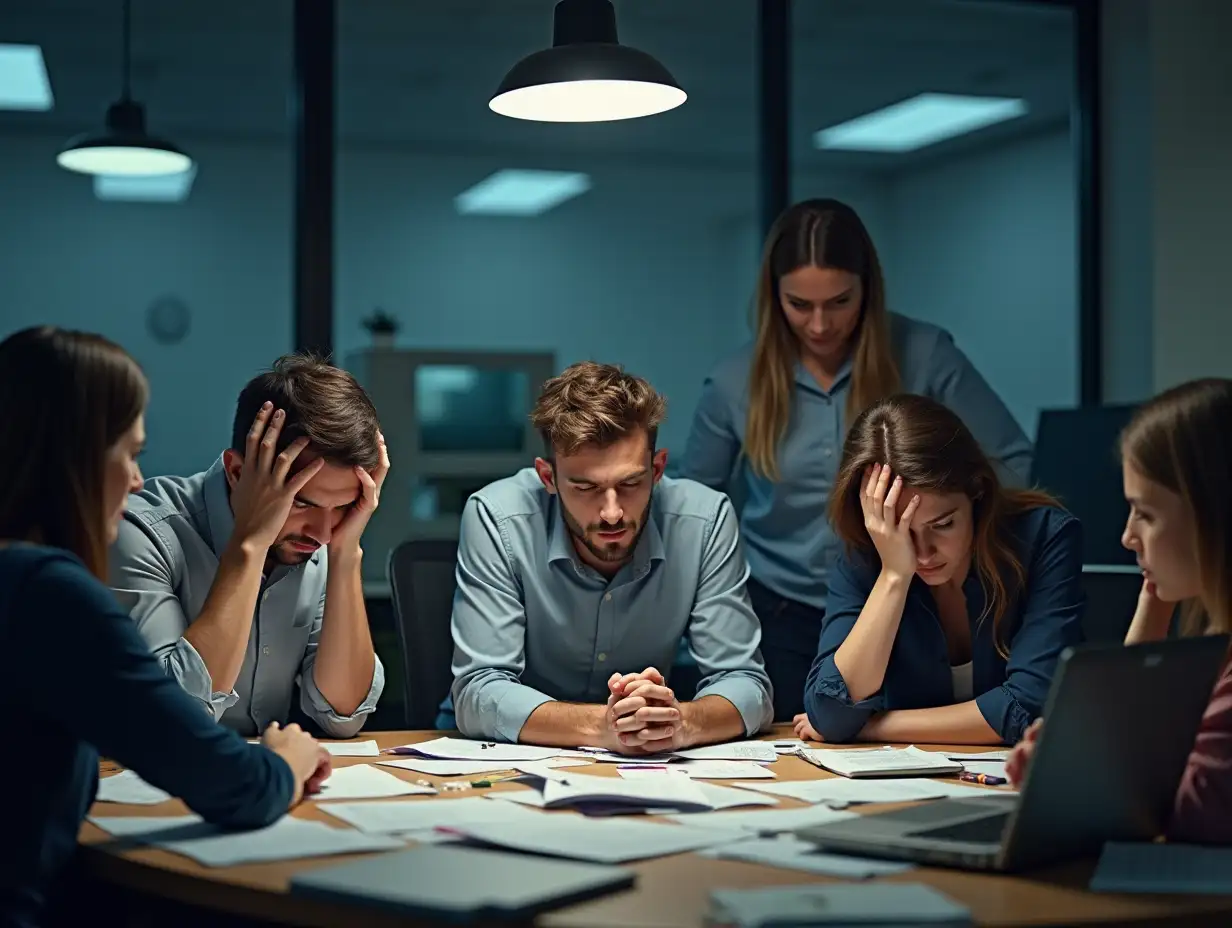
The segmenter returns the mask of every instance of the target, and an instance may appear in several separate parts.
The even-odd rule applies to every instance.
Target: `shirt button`
[[[612,598],[612,596],[611,592],[609,592],[605,594],[604,599],[605,601],[610,602]]]
[[[827,457],[832,456],[832,448],[826,447],[823,451],[823,455]]]
[[[607,656],[605,652],[602,652],[597,655],[597,660],[601,662],[606,661]]]
[[[269,646],[264,646],[262,649],[262,655],[268,655],[272,652]]]

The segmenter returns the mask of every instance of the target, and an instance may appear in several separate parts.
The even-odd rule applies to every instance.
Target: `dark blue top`
[[[1016,743],[1032,720],[1040,715],[1061,650],[1083,641],[1081,621],[1085,603],[1082,581],[1082,534],[1079,520],[1059,509],[1041,506],[1014,517],[1010,525],[1026,574],[1026,586],[1011,603],[1002,623],[1002,638],[1009,651],[1008,662],[997,652],[991,617],[978,622],[986,602],[977,573],[973,569],[963,586],[971,622],[973,690],[978,709],[1006,744]],[[930,589],[918,576],[913,577],[881,690],[865,700],[853,702],[833,657],[855,624],[879,574],[881,565],[876,557],[853,552],[841,557],[834,572],[817,655],[806,683],[805,707],[812,726],[827,742],[851,742],[874,713],[892,710],[936,707],[954,704],[953,682],[946,642]]]
[[[286,811],[294,790],[293,775],[284,761],[263,747],[252,745],[211,718],[163,671],[110,591],[93,577],[78,558],[60,549],[15,544],[0,549],[0,652],[5,658],[6,680],[0,694],[0,715],[5,721],[5,735],[28,762],[0,765],[0,794],[15,799],[6,810],[3,839],[8,861],[0,870],[0,926],[35,926],[55,878],[74,853],[80,824],[94,800],[97,787],[99,752],[136,771],[146,781],[175,795],[209,822],[230,827],[258,827],[274,822]]]

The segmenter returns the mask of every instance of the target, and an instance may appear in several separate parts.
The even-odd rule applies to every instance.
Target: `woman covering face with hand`
[[[1079,523],[1042,492],[1004,488],[989,458],[957,415],[938,402],[918,395],[897,395],[873,404],[854,424],[847,437],[829,516],[846,550],[833,573],[819,647],[805,690],[806,713],[795,718],[798,736],[832,742],[869,741],[978,744],[1015,743],[1042,707],[1061,650],[1082,640],[1081,534]]]
[[[1124,491],[1130,510],[1121,543],[1135,553],[1144,576],[1137,607],[1126,637],[1126,645],[1166,638],[1178,603],[1182,605],[1183,629],[1191,634],[1232,632],[1232,379],[1204,379],[1186,383],[1161,394],[1138,410],[1120,439]],[[1232,844],[1232,663],[1228,663],[1216,684],[1182,780],[1167,835],[1171,841]],[[1041,724],[1037,721],[1011,756],[1006,768],[1014,784],[1020,783],[1027,772]]]

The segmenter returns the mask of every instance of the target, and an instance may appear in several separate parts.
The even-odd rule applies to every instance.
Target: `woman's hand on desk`
[[[282,729],[275,721],[267,728],[262,737],[262,745],[279,756],[290,766],[296,785],[295,794],[291,804],[295,805],[305,795],[317,793],[332,771],[332,766],[330,754],[298,725],[293,723]]]
[[[1025,777],[1034,752],[1043,723],[1043,719],[1036,719],[1027,729],[1021,741],[1012,749],[1006,763],[1007,776],[1013,788],[1018,788]]]
[[[794,717],[793,722],[795,736],[800,739],[809,741],[824,742],[824,740],[812,726],[809,721],[806,713],[800,713]]]

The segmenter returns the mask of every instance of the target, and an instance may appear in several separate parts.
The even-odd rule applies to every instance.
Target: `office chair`
[[[452,669],[453,644],[451,630],[452,604],[456,586],[457,541],[434,540],[405,540],[390,553],[388,575],[391,586],[395,620],[404,669],[404,724],[409,729],[434,729],[441,701],[449,694],[453,680]]]

